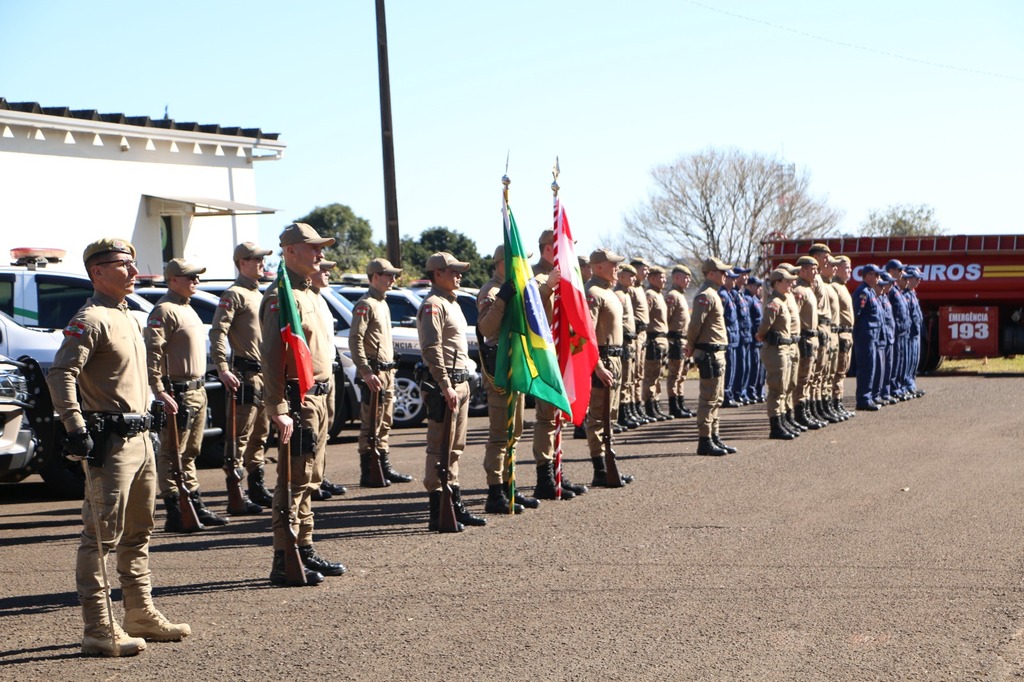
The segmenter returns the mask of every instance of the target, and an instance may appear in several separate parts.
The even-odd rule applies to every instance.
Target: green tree
[[[373,242],[371,225],[366,219],[356,216],[349,206],[337,202],[321,207],[317,207],[305,216],[295,221],[310,224],[323,237],[332,237],[337,241],[334,245],[325,249],[325,259],[337,261],[337,273],[354,272],[362,273],[368,261],[384,254],[383,244]]]
[[[481,259],[475,241],[459,232],[438,226],[425,229],[416,240],[408,237],[403,238],[401,243],[403,263],[406,274],[410,280],[422,277],[427,258],[434,253],[442,251],[450,253],[458,259],[470,263],[470,269],[463,275],[462,287],[480,287],[490,278],[489,269],[490,259]]]
[[[710,149],[699,153],[683,156],[670,164],[655,167],[651,172],[654,186],[648,199],[625,218],[625,229],[608,239],[613,247],[626,255],[647,257],[660,264],[679,262],[697,265],[710,255],[728,262],[760,268],[760,241],[772,235],[784,235],[789,238],[827,237],[834,235],[841,213],[809,192],[810,176],[778,157],[729,149]]]
[[[922,204],[917,206],[905,205],[892,205],[883,211],[872,209],[861,229],[862,236],[880,237],[934,236],[942,234],[946,231],[940,227],[934,216],[935,209],[928,205]]]

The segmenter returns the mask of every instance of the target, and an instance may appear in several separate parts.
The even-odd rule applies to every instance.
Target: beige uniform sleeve
[[[210,352],[211,360],[220,372],[226,372],[230,370],[228,359],[229,348],[228,335],[236,312],[242,303],[230,288],[222,294],[218,307],[214,314],[209,334],[210,342]]]
[[[144,333],[144,339],[147,352],[147,371],[149,383],[154,394],[164,392],[166,388],[163,383],[164,356],[167,337],[174,332],[174,328],[168,329],[172,324],[171,316],[167,314],[167,306],[159,305],[150,313]]]
[[[264,404],[268,416],[284,415],[289,412],[285,392],[285,375],[284,348],[280,332],[277,290],[268,290],[261,305],[262,342],[260,348],[264,382]]]
[[[77,386],[79,376],[99,341],[100,331],[95,325],[91,324],[79,313],[69,324],[64,333],[64,339],[47,374],[46,380],[54,407],[68,433],[84,429],[85,423],[78,397]]]
[[[443,339],[443,331],[447,318],[447,312],[444,306],[437,297],[429,297],[419,308],[417,319],[417,325],[423,361],[427,366],[432,377],[442,391],[452,387],[447,371],[447,362],[444,356]]]

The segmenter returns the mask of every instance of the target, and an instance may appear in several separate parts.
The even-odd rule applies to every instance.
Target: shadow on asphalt
[[[80,644],[76,642],[71,644],[61,645],[52,645],[28,649],[8,651],[0,651],[0,668],[9,666],[47,661],[56,661],[81,658]],[[12,656],[21,656],[18,658],[9,658]],[[64,652],[62,653],[47,653],[49,652]]]

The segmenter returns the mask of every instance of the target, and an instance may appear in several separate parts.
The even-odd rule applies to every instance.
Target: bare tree
[[[654,186],[648,199],[624,219],[625,230],[609,240],[621,252],[649,257],[657,262],[669,261],[696,264],[711,255],[732,263],[756,267],[760,266],[760,242],[767,237],[783,235],[788,238],[826,237],[835,233],[841,213],[809,194],[810,177],[775,157],[729,150],[710,149],[704,152],[681,157],[672,164],[657,166],[651,172]]]
[[[867,221],[862,225],[861,232],[862,236],[886,237],[925,236],[933,236],[943,234],[945,230],[940,227],[934,216],[935,209],[928,205],[923,204],[918,206],[900,205],[892,205],[883,212],[876,209],[870,211]]]

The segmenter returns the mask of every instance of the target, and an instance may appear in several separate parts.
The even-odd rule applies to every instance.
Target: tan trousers
[[[113,549],[116,555],[116,571],[122,589],[125,608],[135,608],[146,605],[150,600],[151,586],[149,562],[149,544],[154,524],[154,502],[156,490],[156,471],[154,463],[152,442],[148,433],[143,433],[126,440],[110,434],[110,450],[102,467],[91,467],[92,489],[87,489],[82,509],[83,529],[77,553],[76,581],[86,633],[105,632],[103,626],[109,623],[106,608],[106,595],[99,563]],[[95,500],[100,527],[95,528],[91,503]],[[103,543],[103,558],[98,554],[96,539],[98,531]]]
[[[633,388],[637,378],[637,359],[638,351],[636,347],[636,339],[632,341],[624,341],[623,350],[624,355],[620,359],[622,377],[619,389],[619,400],[620,404],[624,402],[632,402]],[[629,352],[627,357],[626,353],[627,348]]]
[[[489,376],[484,376],[488,399],[488,440],[486,445],[483,464],[488,486],[506,483],[504,467],[508,441],[508,393],[499,393]],[[525,399],[522,394],[518,394],[514,409],[513,424],[513,433],[517,443],[522,433]]]
[[[311,545],[314,526],[311,498],[312,493],[319,488],[322,478],[323,465],[328,435],[326,395],[307,395],[302,401],[300,418],[295,425],[296,430],[301,426],[312,429],[315,441],[313,452],[294,452],[292,448],[288,447],[291,470],[291,486],[289,491],[283,487],[284,477],[279,473],[273,497],[274,514],[272,520],[274,550],[282,550],[289,546],[284,520],[287,515],[299,546]],[[279,446],[279,462],[285,462],[285,445]],[[293,515],[288,510],[295,510]]]
[[[181,456],[184,482],[190,493],[199,490],[195,461],[200,454],[207,415],[207,397],[205,389],[201,387],[184,393],[178,401],[180,411],[182,406],[190,408],[193,416],[186,429],[179,429],[179,452]],[[177,495],[179,491],[172,475],[174,452],[171,423],[161,431],[161,445],[157,465],[157,470],[161,498]],[[168,418],[173,419],[177,415],[173,415]]]
[[[264,451],[266,439],[269,429],[269,420],[262,405],[250,404],[240,404],[236,403],[236,412],[235,435],[237,443],[236,459],[233,464],[235,468],[244,467],[247,472],[252,472],[265,464]],[[244,383],[253,385],[258,395],[262,394],[263,386],[262,373],[246,372],[242,379]]]
[[[664,338],[659,338],[654,340],[657,352],[647,354],[644,364],[644,373],[642,385],[642,401],[659,400],[661,385],[661,376],[663,359],[667,357],[668,351],[668,341]]]
[[[457,407],[454,413],[445,411],[444,418],[451,419],[450,441],[446,445],[444,441],[446,428],[445,422],[436,422],[427,418],[427,439],[424,486],[428,492],[441,491],[441,482],[437,466],[441,460],[442,452],[448,451],[449,484],[458,486],[459,460],[466,446],[470,386],[467,381],[455,386],[458,399]]]
[[[535,402],[535,423],[533,429],[533,451],[535,463],[553,462],[554,456],[554,445],[556,429],[555,420],[557,408],[538,398]]]
[[[817,339],[813,337],[802,341],[804,342],[797,344],[798,348],[802,345],[809,344],[811,348],[811,352],[810,357],[804,357],[803,353],[798,351],[799,355],[799,361],[797,375],[797,384],[795,392],[795,401],[802,402],[812,399],[812,385],[820,349],[818,343]]]
[[[667,394],[671,397],[684,397],[685,373],[685,359],[686,341],[674,341],[669,340],[669,352],[667,382]],[[673,352],[673,342],[678,350]],[[679,356],[679,358],[672,357],[676,352]]]
[[[791,355],[788,346],[773,346],[765,343],[760,350],[760,356],[766,372],[766,380],[767,392],[766,405],[768,416],[773,417],[782,415],[786,409],[786,395],[789,389],[788,381],[791,370]]]
[[[636,354],[634,358],[635,368],[634,375],[631,386],[631,402],[638,403],[642,403],[642,388],[644,376],[644,369],[646,361],[646,353],[647,331],[639,332],[635,341]]]
[[[719,351],[714,354],[721,369],[720,376],[713,378],[700,378],[699,383],[699,399],[696,413],[699,437],[709,437],[714,433],[718,433],[719,410],[724,398],[724,390],[726,363],[725,351]],[[705,351],[697,349],[694,353],[694,359],[699,360],[705,355]]]
[[[613,381],[607,391],[604,386],[592,386],[588,417],[585,425],[589,449],[591,458],[603,457],[606,453],[606,449],[604,441],[606,431],[612,427],[605,420],[605,407],[610,399],[610,418],[613,423],[617,419],[619,402],[619,384],[621,380],[621,363],[619,357],[610,357],[599,360],[612,373]]]
[[[839,335],[840,342],[846,346],[846,350],[837,350],[837,359],[835,371],[832,380],[832,397],[842,399],[844,394],[844,380],[850,368],[852,355],[852,334],[844,332]]]
[[[784,375],[785,397],[785,410],[790,411],[795,410],[796,392],[798,380],[799,353],[797,344],[792,344],[787,346],[789,359],[789,363],[786,367]]]
[[[379,452],[389,452],[389,436],[393,423],[394,391],[395,372],[392,370],[377,373],[377,377],[381,381],[382,385],[378,400],[378,420],[375,428]],[[365,454],[370,452],[369,436],[374,430],[369,402],[365,401],[360,403],[360,430],[358,440],[358,453]]]

